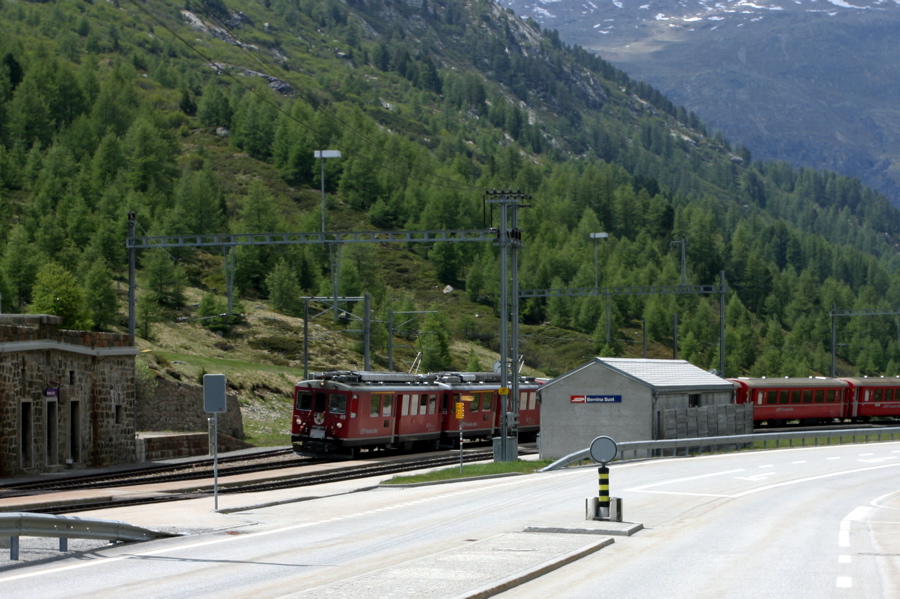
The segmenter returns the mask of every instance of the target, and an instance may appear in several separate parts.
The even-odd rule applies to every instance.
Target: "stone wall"
[[[157,377],[154,396],[147,398],[142,397],[137,406],[136,427],[138,431],[165,431],[208,432],[208,419],[213,415],[205,413],[203,402],[203,386],[195,384],[174,381]],[[218,414],[218,429],[220,434],[242,439],[244,435],[240,406],[236,395],[229,393],[226,399],[226,412]]]
[[[211,455],[212,449],[209,442],[209,433],[138,433],[137,438],[137,461],[147,461],[206,455]],[[242,441],[226,435],[218,434],[218,453],[222,453],[251,447]]]
[[[79,466],[103,466],[135,460],[134,398],[135,394],[134,350],[129,335],[63,330],[58,328],[61,318],[48,315],[0,315],[0,476],[37,473]]]

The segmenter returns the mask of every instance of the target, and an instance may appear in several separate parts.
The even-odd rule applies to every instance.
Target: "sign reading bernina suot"
[[[570,403],[622,403],[622,395],[570,395]]]

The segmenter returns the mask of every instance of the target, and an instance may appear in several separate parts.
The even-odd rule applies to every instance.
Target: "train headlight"
[[[337,424],[336,422],[336,427],[337,429],[341,429],[342,427],[342,423],[338,422]]]
[[[296,425],[300,426],[302,425],[302,421],[300,417],[298,415],[296,418],[295,416],[295,421]]]

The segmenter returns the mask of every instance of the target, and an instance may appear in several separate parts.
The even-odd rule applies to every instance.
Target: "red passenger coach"
[[[449,407],[445,415],[443,427],[446,436],[451,439],[455,430],[458,437],[460,421],[456,419],[454,408],[456,402],[462,401],[465,407],[462,425],[464,438],[490,438],[499,434],[501,427],[501,415],[503,411],[503,398],[500,394],[501,375],[491,372],[442,372],[424,375],[425,380],[433,380],[445,388],[445,400]],[[532,377],[520,376],[518,382],[519,402],[518,406],[519,422],[518,431],[521,441],[533,441],[540,428],[540,411],[537,402],[537,392],[541,383]],[[511,396],[508,396],[506,411],[513,411],[514,407]]]
[[[310,379],[296,384],[292,424],[292,445],[296,453],[307,455],[329,454],[355,456],[359,449],[434,449],[453,446],[459,441],[460,420],[456,418],[455,402],[463,401],[465,407],[462,422],[463,436],[467,439],[488,439],[500,433],[502,405],[499,376],[493,373],[446,372],[421,375],[389,372],[332,371],[313,374]],[[536,394],[539,384],[534,378],[519,377],[519,432],[524,440],[533,438],[539,430],[540,422]],[[513,405],[508,405],[506,410],[513,411]]]
[[[729,379],[736,385],[735,404],[749,403],[753,404],[753,418],[756,425],[763,422],[775,426],[783,425],[788,421],[799,420],[801,424],[815,424],[848,417],[849,408],[847,394],[850,384],[845,380],[818,377],[814,378],[747,378]]]
[[[900,378],[865,378],[846,378],[840,379],[849,384],[848,395],[850,403],[850,409],[847,416],[855,420],[868,420],[872,418],[895,418],[900,416]]]

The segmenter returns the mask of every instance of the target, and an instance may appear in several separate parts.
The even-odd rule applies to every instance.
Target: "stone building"
[[[133,461],[135,457],[135,356],[137,352],[129,335],[65,330],[59,329],[60,317],[50,315],[17,315],[0,315],[0,477],[48,472],[68,467],[102,466]]]
[[[541,402],[541,458],[556,459],[587,448],[597,436],[606,435],[619,442],[730,435],[752,433],[752,407],[733,405],[734,384],[682,360],[659,360],[598,357],[586,364],[548,382],[539,391]]]

